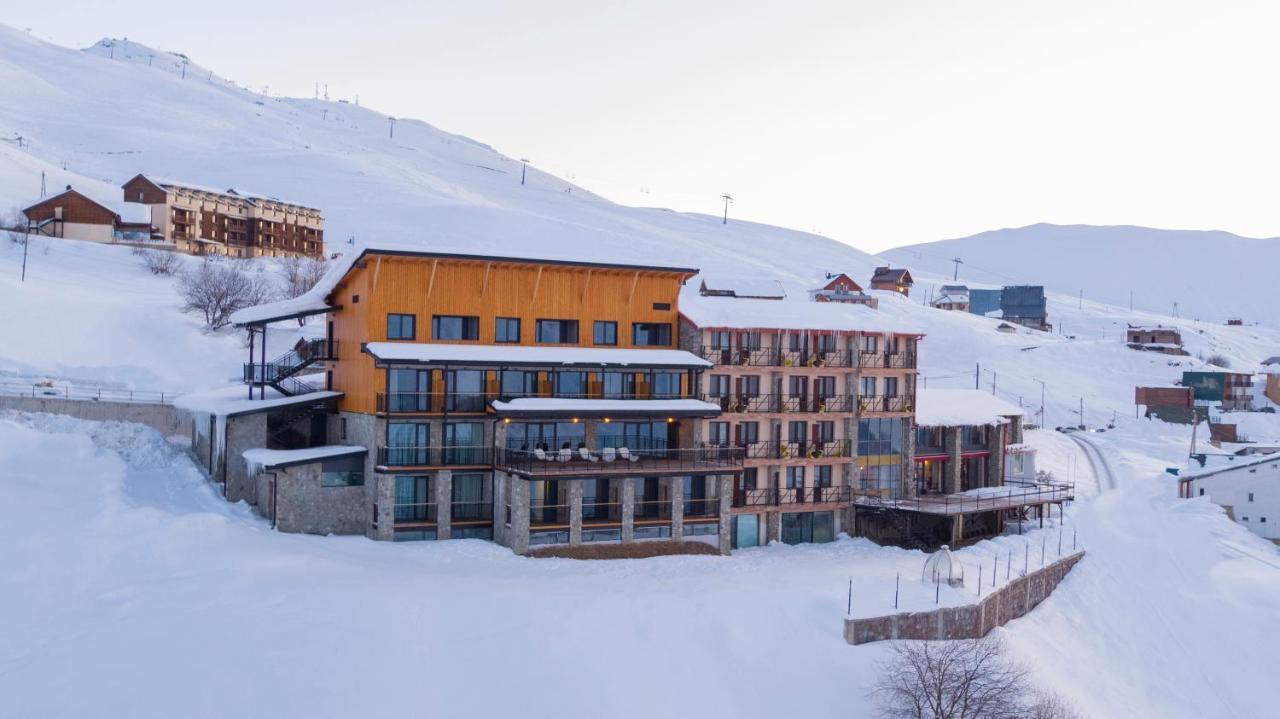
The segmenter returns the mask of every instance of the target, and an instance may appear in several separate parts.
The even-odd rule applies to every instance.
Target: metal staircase
[[[244,383],[254,386],[266,385],[275,389],[283,395],[294,396],[316,391],[317,387],[299,380],[297,376],[317,363],[334,359],[336,355],[336,348],[333,342],[325,338],[305,340],[289,351],[265,363],[244,363]]]

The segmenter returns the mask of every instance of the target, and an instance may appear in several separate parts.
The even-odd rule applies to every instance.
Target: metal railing
[[[852,487],[847,486],[818,487],[769,488],[749,490],[735,490],[733,496],[733,507],[775,506],[799,504],[836,503],[850,503],[853,499]]]
[[[719,497],[706,497],[702,498],[686,498],[682,500],[683,508],[682,507],[683,517],[693,519],[719,516],[720,501]]]
[[[454,501],[450,503],[450,523],[477,521],[491,521],[493,517],[493,500],[482,500],[470,502]]]
[[[894,353],[878,352],[864,352],[858,352],[858,367],[866,369],[882,368],[899,369],[914,369],[917,365],[917,360],[915,352],[898,352]]]
[[[670,521],[672,514],[672,502],[669,498],[661,497],[656,500],[635,500],[633,508],[633,517],[635,521]]]
[[[882,396],[878,395],[864,395],[857,397],[859,413],[872,412],[911,412],[914,407],[914,397],[909,395]]]
[[[437,505],[434,501],[429,503],[417,503],[395,504],[393,508],[394,521],[398,523],[433,523],[437,521]]]
[[[24,397],[75,400],[124,402],[158,404],[171,404],[178,393],[63,385],[59,386],[43,383],[29,383],[14,381],[0,382],[0,395]]]
[[[846,395],[821,396],[764,394],[751,396],[731,394],[727,395],[705,394],[700,399],[719,405],[723,413],[801,413],[852,412],[853,404],[852,398]]]
[[[750,459],[813,459],[847,457],[852,453],[849,440],[842,440],[793,442],[789,441],[762,441],[746,445],[746,457]]]
[[[934,514],[955,514],[984,511],[991,511],[1074,500],[1074,485],[1055,483],[1030,485],[1018,484],[992,488],[976,493],[942,494],[925,494],[905,499],[887,488],[861,487],[854,490],[855,501],[860,504],[874,505]]]
[[[594,449],[526,450],[508,448],[497,451],[495,465],[506,470],[522,474],[539,476],[589,474],[642,474],[649,472],[710,471],[741,467],[744,452],[742,448],[717,445],[705,445],[695,448],[660,447],[635,449],[622,447]]]
[[[480,446],[457,446],[433,447],[419,446],[391,446],[378,448],[377,453],[378,465],[388,467],[403,467],[430,466],[434,467],[461,466],[492,466],[494,453],[492,447]]]
[[[247,363],[243,364],[244,382],[249,384],[276,383],[297,373],[315,362],[336,359],[336,342],[325,338],[308,340],[296,347],[266,363]]]
[[[696,398],[695,394],[679,392],[640,392],[614,393],[598,392],[576,393],[538,392],[498,392],[396,392],[376,394],[376,410],[380,413],[441,413],[445,411],[461,413],[482,413],[487,411],[491,401],[508,401],[525,398],[546,398],[600,400],[685,399]]]
[[[536,528],[552,526],[567,526],[569,522],[570,506],[566,504],[531,501],[529,508],[529,520],[531,528]]]

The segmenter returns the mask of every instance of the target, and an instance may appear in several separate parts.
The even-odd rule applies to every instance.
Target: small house
[[[846,274],[827,274],[827,284],[809,291],[811,301],[818,302],[834,302],[865,305],[874,309],[878,307],[878,300],[864,292],[862,287]]]
[[[1218,457],[1214,463],[1179,475],[1179,496],[1188,499],[1203,497],[1225,509],[1229,518],[1255,534],[1280,544],[1280,455],[1263,455]]]
[[[781,283],[774,279],[747,277],[737,277],[702,275],[699,287],[700,294],[704,296],[718,296],[742,298],[780,300],[786,298],[786,293]]]
[[[913,284],[913,280],[908,270],[903,268],[896,269],[886,266],[875,268],[871,281],[871,289],[893,291],[908,297],[910,289]]]
[[[965,285],[952,285],[944,285],[940,288],[938,296],[931,301],[931,306],[940,310],[969,312],[969,290]]]
[[[1273,403],[1280,404],[1280,356],[1276,356],[1267,359],[1262,363],[1263,367],[1262,373],[1265,375],[1265,382],[1264,395]]]
[[[1218,402],[1223,410],[1243,410],[1247,411],[1252,409],[1252,392],[1253,378],[1252,374],[1217,370],[1219,371],[1187,371],[1183,373],[1181,385],[1193,389],[1195,401]]]
[[[1126,344],[1132,349],[1144,351],[1152,351],[1172,355],[1184,356],[1188,354],[1183,348],[1180,331],[1175,328],[1158,325],[1153,326],[1145,325],[1129,325],[1126,331]]]
[[[1047,305],[1043,286],[1022,285],[1024,286],[1007,286],[1002,289],[1000,304],[1002,319],[1029,328],[1049,332],[1052,328],[1047,321]]]
[[[149,239],[152,231],[149,213],[140,211],[123,203],[119,207],[91,197],[68,185],[63,192],[40,200],[24,208],[21,213],[26,217],[28,233],[35,235],[104,243],[109,243],[137,237],[144,240]]]

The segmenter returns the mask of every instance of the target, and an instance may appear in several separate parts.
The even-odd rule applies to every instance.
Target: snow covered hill
[[[1280,328],[1280,314],[1275,311],[1274,267],[1280,266],[1280,239],[1250,239],[1226,232],[1166,230],[1141,227],[1038,224],[1022,228],[994,230],[969,237],[902,247],[881,254],[892,263],[947,278],[953,277],[952,258],[961,257],[960,281],[989,284],[1038,284],[1063,294],[1075,296],[1082,290],[1086,299],[1128,307],[1131,290],[1134,308],[1172,315],[1176,302],[1178,316],[1220,323],[1232,317]]]

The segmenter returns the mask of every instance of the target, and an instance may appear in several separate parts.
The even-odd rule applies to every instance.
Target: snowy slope
[[[1083,289],[1085,298],[1127,307],[1132,289],[1134,307],[1171,315],[1176,301],[1180,316],[1221,323],[1231,316],[1276,327],[1280,326],[1280,314],[1275,311],[1274,267],[1280,266],[1280,238],[1254,239],[1216,231],[1163,230],[1142,227],[1039,224],[1021,228],[996,230],[967,237],[903,247],[883,253],[884,259],[952,280],[955,256],[964,260],[959,272],[961,282],[993,284],[1040,284],[1053,291],[1075,296]]]

